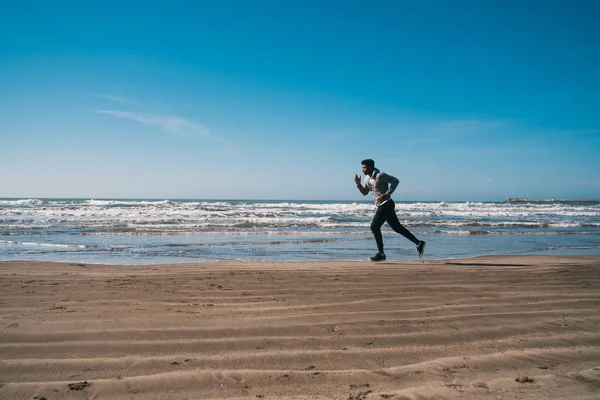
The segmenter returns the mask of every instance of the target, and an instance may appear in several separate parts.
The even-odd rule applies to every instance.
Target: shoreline
[[[545,254],[530,253],[526,254],[505,254],[477,255],[465,257],[427,258],[410,260],[402,259],[389,259],[385,261],[377,261],[349,259],[329,260],[226,260],[192,261],[149,264],[130,264],[100,263],[73,261],[22,260],[0,260],[0,269],[5,264],[32,264],[64,266],[92,267],[112,267],[121,268],[125,267],[142,268],[150,268],[163,267],[170,268],[182,266],[216,267],[221,266],[238,266],[242,267],[266,265],[294,264],[310,266],[334,265],[342,264],[347,265],[364,264],[365,266],[390,265],[403,265],[408,264],[417,266],[427,264],[438,265],[467,265],[472,261],[494,259],[512,259],[531,258],[543,260],[550,259],[556,261],[563,260],[567,262],[578,259],[597,258],[600,262],[600,254],[595,253],[581,254],[571,254],[551,253]]]
[[[563,398],[584,400],[597,398],[600,374],[600,256],[507,255],[435,260],[370,262],[366,261],[296,261],[282,262],[238,261],[132,266],[19,261],[0,261],[0,399],[44,397],[49,400],[90,398],[117,399],[193,399],[225,398],[248,399],[408,399],[413,398],[466,399]]]
[[[454,261],[494,258],[514,257],[518,258],[525,257],[536,257],[545,258],[550,257],[556,259],[565,258],[596,257],[600,257],[600,253],[596,252],[590,252],[586,253],[582,252],[573,253],[562,249],[539,251],[516,253],[494,254],[482,254],[467,256],[432,258],[425,256],[421,259],[416,258],[412,259],[400,258],[395,259],[390,257],[386,261],[380,262],[371,262],[366,255],[364,259],[348,258],[350,259],[326,259],[320,260],[310,259],[300,260],[296,259],[286,260],[269,259],[255,260],[231,259],[209,260],[182,261],[130,264],[124,263],[94,262],[75,260],[70,261],[38,260],[17,259],[15,260],[0,260],[0,266],[4,263],[26,263],[45,264],[68,265],[87,266],[110,267],[119,267],[123,268],[132,267],[145,267],[195,265],[204,266],[232,264],[249,265],[254,264],[258,265],[265,264],[337,264],[341,263],[348,264],[364,264],[373,266],[379,264],[415,264],[432,263],[438,265],[445,262]]]

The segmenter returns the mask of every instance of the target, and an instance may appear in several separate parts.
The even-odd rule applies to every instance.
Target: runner
[[[370,261],[382,261],[386,260],[381,230],[382,225],[387,222],[394,231],[402,235],[412,242],[417,246],[418,257],[421,258],[424,252],[426,242],[419,240],[399,222],[398,218],[395,211],[395,204],[390,196],[395,190],[399,183],[398,179],[375,168],[375,162],[371,159],[366,159],[361,162],[362,166],[362,170],[365,175],[365,180],[364,187],[361,183],[361,178],[355,174],[355,182],[360,192],[366,196],[371,190],[377,207],[375,215],[370,226],[375,238],[378,250],[375,256],[370,257]]]

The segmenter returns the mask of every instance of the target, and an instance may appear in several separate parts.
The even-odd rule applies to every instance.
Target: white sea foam
[[[201,234],[237,231],[253,233],[312,230],[357,231],[368,230],[375,208],[372,202],[287,202],[265,201],[182,201],[160,200],[65,200],[11,199],[0,201],[0,228],[8,235],[22,234],[26,235],[38,230],[54,236],[55,230],[84,235],[144,235]],[[524,230],[536,230],[553,233],[562,230],[594,229],[600,227],[600,204],[543,203],[539,204],[518,203],[448,202],[436,202],[396,203],[396,210],[403,224],[428,230],[441,230],[450,234],[459,235],[464,231],[471,235],[477,232],[520,232]]]
[[[375,208],[369,204],[299,204],[279,203],[218,205],[214,203],[202,205],[193,203],[151,202],[125,203],[102,201],[96,203],[76,206],[68,205],[28,209],[24,208],[2,210],[2,214],[19,214],[31,212],[41,216],[53,216],[58,217],[66,215],[75,216],[109,216],[123,218],[148,217],[173,217],[177,216],[188,217],[208,217],[232,215],[253,215],[259,217],[271,215],[309,215],[313,214],[336,215],[371,215]],[[519,206],[497,204],[467,205],[463,203],[455,203],[442,205],[431,203],[397,203],[396,208],[397,212],[412,216],[431,216],[490,217],[543,215],[568,216],[581,216],[600,217],[600,207],[595,206],[583,207],[576,207],[560,205],[554,206],[542,205],[530,208]],[[35,204],[28,201],[27,205]]]
[[[5,200],[1,200],[0,198],[0,206],[35,206],[43,204],[44,202],[43,200],[35,199],[25,199]]]
[[[15,245],[30,246],[41,246],[45,247],[64,248],[84,248],[89,247],[85,245],[71,244],[64,244],[48,243],[28,242],[12,241],[8,241],[0,240],[0,243]]]

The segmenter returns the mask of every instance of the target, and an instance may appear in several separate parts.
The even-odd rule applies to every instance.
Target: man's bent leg
[[[420,242],[413,234],[400,223],[396,214],[395,209],[395,204],[391,201],[381,206],[383,207],[388,206],[388,203],[391,203],[388,208],[386,208],[385,216],[386,220],[392,229],[396,232],[402,235],[413,243],[418,246]]]

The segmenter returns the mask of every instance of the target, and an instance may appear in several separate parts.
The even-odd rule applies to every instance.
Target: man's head
[[[374,170],[375,166],[375,164],[374,160],[370,159],[366,159],[361,162],[362,166],[362,170],[365,175],[371,175]]]

